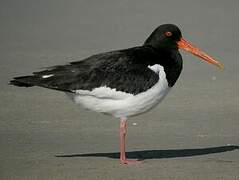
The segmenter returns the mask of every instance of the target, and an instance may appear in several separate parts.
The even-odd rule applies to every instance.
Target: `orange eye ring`
[[[165,31],[165,36],[169,37],[172,36],[172,32],[168,31],[166,33]]]

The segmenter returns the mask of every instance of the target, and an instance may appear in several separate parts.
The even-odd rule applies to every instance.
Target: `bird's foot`
[[[134,165],[139,164],[142,162],[137,159],[122,159],[120,160],[121,164],[130,165]]]

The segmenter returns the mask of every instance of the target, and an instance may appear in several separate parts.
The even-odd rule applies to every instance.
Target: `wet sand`
[[[238,69],[239,65],[238,44],[239,28],[237,22],[239,17],[238,8],[239,2],[234,1],[228,2],[215,0],[205,3],[187,0],[179,1],[115,1],[88,2],[84,1],[32,1],[0,1],[0,147],[0,180],[7,180],[46,179],[52,180],[57,179],[80,179],[84,180],[105,179],[115,180],[122,179],[175,179],[179,180],[206,179],[239,179],[239,99],[238,95],[239,85],[238,80],[239,76]],[[140,45],[153,30],[157,26],[163,23],[177,23],[181,28],[183,36],[225,64],[225,71],[221,71],[214,67],[205,63],[190,55],[182,52],[184,60],[184,69],[180,79],[164,101],[153,110],[140,116],[129,119],[129,124],[127,140],[128,157],[141,159],[142,163],[136,166],[124,166],[119,164],[118,157],[118,133],[119,121],[111,117],[84,110],[75,105],[64,93],[41,88],[20,88],[7,85],[8,81],[15,76],[26,75],[43,67],[60,64],[82,59],[92,54],[112,50],[126,48]]]

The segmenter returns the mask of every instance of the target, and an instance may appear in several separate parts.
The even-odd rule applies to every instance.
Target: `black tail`
[[[12,80],[9,83],[9,84],[21,87],[31,87],[36,85],[39,80],[39,77],[33,76],[22,76],[20,77],[16,77]]]

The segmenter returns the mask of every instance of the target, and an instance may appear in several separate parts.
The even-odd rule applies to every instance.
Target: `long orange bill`
[[[208,55],[189,42],[183,38],[181,38],[180,41],[177,42],[178,46],[178,48],[182,49],[191,53],[201,58],[207,62],[215,65],[221,69],[224,69],[224,65],[217,61],[213,58]]]

